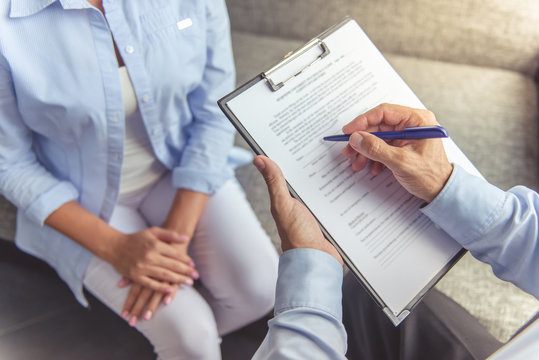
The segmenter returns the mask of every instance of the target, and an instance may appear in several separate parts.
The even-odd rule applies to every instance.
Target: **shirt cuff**
[[[176,188],[180,188],[212,195],[228,180],[233,177],[233,170],[227,166],[223,171],[210,173],[208,172],[179,167],[174,169],[172,173],[172,185]]]
[[[465,247],[476,239],[481,237],[487,227],[491,225],[498,213],[502,210],[505,199],[505,192],[476,176],[469,174],[466,170],[455,164],[454,169],[448,181],[442,190],[432,202],[420,210],[458,242]]]
[[[305,307],[314,308],[328,313],[340,321],[342,320],[342,289],[343,269],[339,262],[332,256],[323,251],[305,248],[299,248],[286,251],[280,256],[278,277],[276,290],[275,315],[292,308]]]
[[[43,225],[48,216],[62,205],[70,201],[78,199],[79,193],[75,186],[69,182],[64,181],[58,183],[42,194],[27,207],[24,211],[25,215],[32,221],[41,225]]]

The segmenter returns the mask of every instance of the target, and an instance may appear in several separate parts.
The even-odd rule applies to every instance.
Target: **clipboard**
[[[313,93],[320,93],[319,100],[325,99],[322,95],[332,89],[331,96],[340,91],[338,79],[348,80],[340,68],[345,64],[354,70],[381,66],[379,78],[383,80],[387,74],[392,72],[387,95],[382,96],[373,90],[368,101],[363,98],[365,92],[358,94],[346,104],[352,107],[348,113],[341,113],[344,117],[348,116],[348,122],[358,115],[381,102],[395,102],[414,107],[424,107],[413,93],[352,18],[346,17],[298,49],[286,55],[279,63],[255,77],[218,101],[220,108],[256,154],[272,157],[282,168],[290,193],[308,208],[317,220],[324,235],[340,253],[345,263],[395,326],[401,323],[423,297],[467,251],[431,223],[426,225],[425,220],[421,219],[424,228],[428,228],[428,234],[435,234],[432,240],[438,248],[423,239],[424,245],[440,261],[425,271],[430,273],[425,279],[421,279],[413,292],[406,288],[409,277],[401,279],[396,275],[394,289],[405,289],[412,294],[399,299],[398,290],[392,291],[391,285],[383,287],[378,284],[391,281],[375,274],[376,265],[366,271],[362,264],[358,264],[355,251],[356,239],[344,239],[339,236],[334,223],[345,221],[337,217],[334,221],[328,221],[328,215],[319,210],[317,194],[302,192],[305,184],[309,182],[305,172],[294,169],[287,156],[296,157],[297,163],[303,165],[305,160],[300,156],[302,142],[290,132],[289,124],[297,119],[288,113],[296,111],[290,98],[294,96],[296,103],[306,102],[300,108],[309,110],[308,105],[317,106]],[[470,171],[478,172],[452,141],[448,140],[445,144],[448,156]],[[306,115],[306,125],[295,125],[295,129],[303,129],[307,133],[314,136]],[[316,124],[310,124],[314,128],[324,127],[323,121],[317,120]],[[391,87],[400,89],[399,96],[393,96]],[[368,74],[357,80],[357,85],[369,78]],[[317,144],[313,139],[308,145],[317,150]],[[329,163],[330,167],[338,162],[336,155]],[[392,266],[399,261],[393,253],[393,261]],[[257,123],[258,116],[262,118],[263,126]],[[306,89],[310,91],[303,95],[297,95]],[[363,45],[356,49],[356,40]],[[358,226],[356,233],[361,234],[362,228]],[[280,109],[279,102],[288,103]],[[319,156],[327,158],[330,151]],[[413,244],[420,240],[412,239],[408,242]],[[362,111],[358,112],[354,98]],[[326,135],[338,132],[326,130]],[[341,121],[336,120],[340,132]],[[325,86],[316,86],[317,80]],[[357,241],[364,239],[358,234]],[[361,59],[360,66],[355,58]],[[395,216],[402,216],[395,210]],[[380,246],[375,241],[373,247]],[[433,259],[423,259],[429,263]],[[397,245],[391,242],[388,247]],[[394,182],[387,187],[396,186]],[[341,101],[334,104],[345,104]],[[308,161],[305,169],[310,166]],[[289,145],[298,141],[294,146]]]

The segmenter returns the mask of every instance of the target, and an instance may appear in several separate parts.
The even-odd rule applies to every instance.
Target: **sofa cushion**
[[[15,231],[15,226],[16,210],[14,206],[10,203],[2,196],[0,194],[0,239],[7,240],[13,240]]]
[[[537,188],[537,88],[529,77],[511,71],[434,61],[390,54],[386,54],[388,59],[427,107],[434,111],[440,123],[446,127],[454,140],[489,181],[505,189],[517,183]],[[489,266],[466,255],[437,286],[479,319],[496,338],[504,342],[539,309],[539,302],[532,296],[526,294],[511,284],[496,279]],[[302,42],[256,35],[234,31],[232,35],[238,83],[243,83],[275,64],[283,55],[300,46]],[[237,174],[257,215],[277,247],[279,243],[277,232],[269,211],[269,202],[263,179],[251,165],[238,170]],[[238,137],[237,144],[247,148],[246,143]]]

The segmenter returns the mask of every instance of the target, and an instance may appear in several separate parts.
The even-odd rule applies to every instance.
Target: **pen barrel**
[[[447,135],[442,131],[438,129],[423,129],[425,130],[417,131],[413,131],[407,132],[404,134],[404,138],[407,139],[419,139],[438,138],[447,137]]]

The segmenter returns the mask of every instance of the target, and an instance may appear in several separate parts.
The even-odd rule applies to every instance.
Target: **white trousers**
[[[152,343],[159,359],[220,359],[220,336],[240,328],[268,313],[273,306],[277,273],[278,255],[249,205],[237,180],[233,178],[208,200],[198,224],[189,248],[189,254],[196,264],[202,286],[196,290],[191,287],[181,286],[170,305],[160,305],[151,320],[140,320],[135,327]],[[165,176],[154,188],[134,198],[122,200],[115,209],[109,224],[124,233],[132,233],[154,225],[160,226],[166,218],[176,191],[171,185],[170,176]],[[94,256],[88,267],[84,281],[84,287],[119,316],[129,291],[129,287],[121,289],[117,285],[122,276],[110,264]]]

